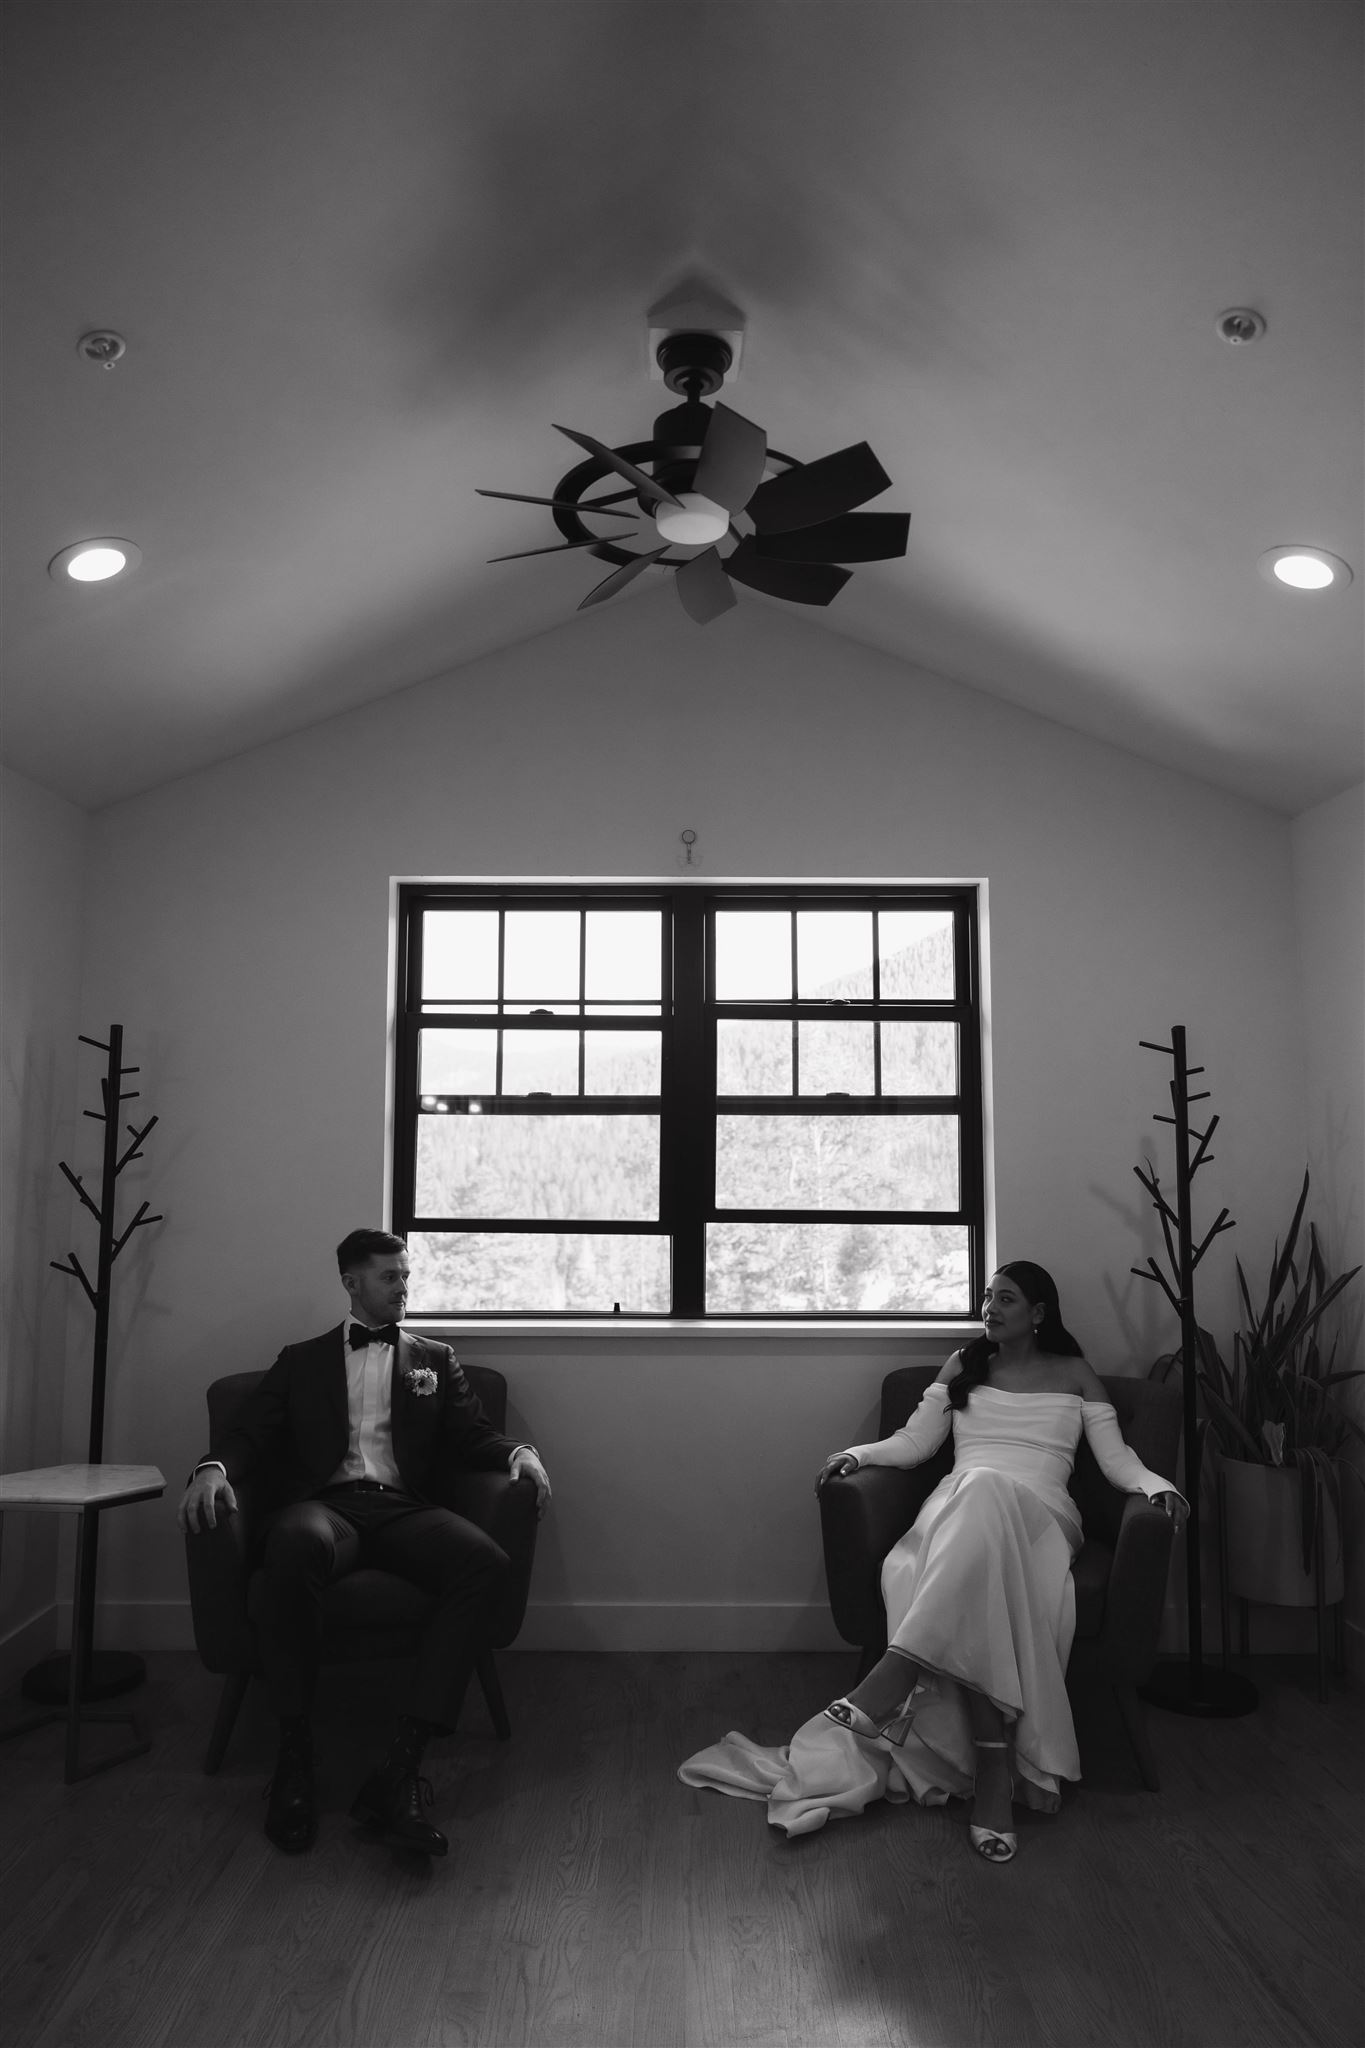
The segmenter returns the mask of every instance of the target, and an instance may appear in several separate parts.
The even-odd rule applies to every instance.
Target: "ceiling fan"
[[[734,582],[800,604],[827,605],[849,579],[848,563],[903,557],[908,544],[909,513],[857,511],[892,482],[865,441],[804,464],[769,447],[764,430],[718,401],[705,403],[720,388],[734,358],[729,342],[714,333],[672,333],[659,342],[657,358],[666,386],[684,401],[657,417],[652,439],[612,448],[575,429],[556,427],[588,455],[563,476],[548,499],[492,489],[477,494],[547,506],[565,540],[558,545],[489,558],[497,562],[580,548],[617,566],[580,601],[579,610],[613,597],[653,564],[672,570],[679,598],[694,621],[705,624],[735,605]],[[588,520],[648,520],[639,536],[593,527]],[[630,488],[601,494],[595,487],[616,477]],[[648,542],[642,551],[618,544],[618,537]]]

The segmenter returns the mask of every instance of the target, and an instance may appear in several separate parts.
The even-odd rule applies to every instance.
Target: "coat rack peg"
[[[74,1188],[83,1205],[95,1216],[97,1223],[100,1219],[99,1209],[83,1186],[81,1177],[74,1174],[65,1162],[59,1162],[59,1169]]]
[[[1140,1047],[1158,1052],[1168,1057],[1172,1056],[1174,1048],[1151,1041],[1139,1040]]]
[[[1191,1160],[1190,1167],[1191,1177],[1201,1165],[1212,1160],[1214,1156],[1207,1149],[1219,1121],[1216,1115],[1211,1120],[1206,1130],[1201,1134],[1195,1134],[1198,1138],[1197,1149]]]
[[[1186,1029],[1175,1025],[1168,1050],[1174,1069],[1170,1087],[1175,1116],[1156,1115],[1155,1120],[1175,1127],[1176,1237],[1173,1243],[1168,1222],[1169,1210],[1155,1187],[1156,1175],[1150,1167],[1151,1181],[1139,1170],[1157,1205],[1172,1271],[1169,1280],[1152,1257],[1146,1273],[1134,1266],[1134,1272],[1159,1281],[1181,1322],[1181,1374],[1184,1414],[1185,1487],[1191,1510],[1185,1528],[1187,1581],[1188,1663],[1161,1663],[1141,1693],[1151,1703],[1181,1713],[1203,1717],[1231,1717],[1250,1712],[1259,1701],[1255,1688],[1236,1673],[1208,1670],[1203,1663],[1200,1546],[1200,1474],[1202,1435],[1198,1413],[1199,1333],[1194,1304],[1194,1271],[1209,1245],[1222,1232],[1235,1226],[1224,1207],[1195,1250],[1191,1213],[1191,1182],[1197,1166],[1210,1156],[1206,1150],[1218,1118],[1212,1117],[1192,1160],[1189,1102],[1207,1098],[1208,1090],[1190,1096],[1188,1078],[1205,1070],[1186,1065]]]
[[[78,1033],[79,1042],[107,1052],[110,1048],[107,1042],[95,1039]]]
[[[1234,1226],[1229,1218],[1228,1211],[1224,1208],[1209,1229],[1198,1247],[1193,1253],[1193,1264],[1196,1268],[1205,1252],[1216,1236]]]
[[[145,1224],[151,1224],[165,1219],[161,1216],[150,1216],[146,1214],[148,1203],[144,1201],[137,1212],[114,1244],[111,1251],[111,1260],[118,1256],[136,1229]]]
[[[1180,1300],[1153,1259],[1149,1259],[1147,1266],[1143,1268],[1133,1267],[1129,1270],[1138,1277],[1155,1282],[1160,1285],[1178,1314],[1181,1307]]]

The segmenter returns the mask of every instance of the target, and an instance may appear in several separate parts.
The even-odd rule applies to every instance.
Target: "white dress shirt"
[[[333,1485],[360,1479],[374,1480],[389,1488],[403,1486],[392,1450],[392,1379],[396,1350],[392,1344],[371,1342],[361,1347],[350,1346],[351,1327],[366,1327],[348,1313],[342,1331],[347,1384],[349,1431],[348,1453],[327,1483]]]

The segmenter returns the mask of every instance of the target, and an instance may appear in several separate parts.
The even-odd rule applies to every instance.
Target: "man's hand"
[[[516,1449],[512,1455],[509,1468],[513,1480],[522,1477],[530,1479],[536,1488],[537,1502],[537,1518],[542,1518],[552,1497],[548,1473],[537,1454],[530,1447],[522,1446]]]
[[[224,1471],[217,1464],[203,1468],[193,1476],[177,1508],[177,1522],[186,1535],[216,1528],[219,1511],[226,1515],[236,1511],[237,1505],[235,1493]]]
[[[1152,1497],[1152,1504],[1161,1507],[1171,1520],[1177,1533],[1184,1527],[1189,1515],[1189,1508],[1180,1495],[1173,1491],[1167,1491]]]
[[[828,1479],[838,1476],[844,1476],[858,1470],[857,1458],[845,1452],[831,1455],[826,1461],[816,1481],[816,1489],[817,1495]]]

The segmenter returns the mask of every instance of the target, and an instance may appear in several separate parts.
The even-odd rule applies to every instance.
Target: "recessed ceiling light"
[[[1262,575],[1273,583],[1299,591],[1316,592],[1345,587],[1353,580],[1353,571],[1344,560],[1322,549],[1303,545],[1286,545],[1269,550],[1260,557],[1259,564]]]
[[[49,574],[60,583],[75,582],[81,584],[103,583],[116,578],[124,579],[136,569],[142,560],[140,548],[123,538],[105,536],[85,540],[65,548],[52,558],[48,566]]]

